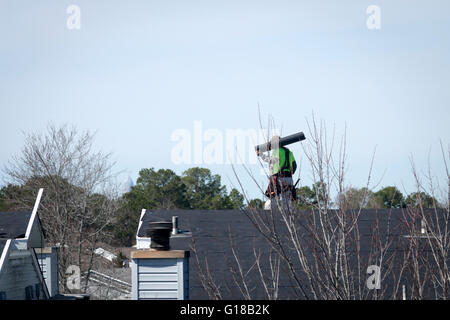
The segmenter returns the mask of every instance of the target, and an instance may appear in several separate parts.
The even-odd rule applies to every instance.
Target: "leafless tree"
[[[447,190],[439,185],[440,180],[436,178],[430,165],[428,165],[428,170],[425,174],[421,175],[415,165],[413,159],[411,159],[411,166],[416,185],[416,200],[414,204],[409,205],[404,209],[405,223],[405,227],[408,231],[407,251],[405,253],[405,261],[408,261],[407,270],[410,274],[411,284],[408,296],[412,299],[421,299],[432,294],[423,292],[427,288],[434,288],[433,294],[436,299],[448,299],[450,292],[450,273],[448,268],[450,249],[450,210],[449,203],[450,177],[448,169],[448,163],[450,156],[450,146],[447,147],[447,153],[445,153],[443,146],[441,142],[441,149],[445,170],[445,177],[444,182]],[[424,208],[423,201],[421,197],[423,193],[431,195],[433,199],[442,199],[442,203],[434,202],[434,207],[430,209]]]
[[[112,221],[118,205],[117,196],[117,186],[113,169],[114,163],[111,159],[111,154],[105,154],[93,150],[94,135],[88,132],[80,132],[74,127],[48,125],[46,133],[25,133],[25,143],[20,154],[16,156],[3,168],[9,182],[21,186],[33,195],[38,188],[44,188],[44,194],[39,211],[39,215],[45,230],[47,242],[51,245],[56,245],[60,247],[59,266],[60,284],[65,285],[66,281],[66,268],[70,265],[78,265],[82,272],[88,272],[92,269],[96,244],[106,236],[106,230]],[[26,197],[15,198],[25,208],[29,207],[32,200]],[[63,291],[69,290],[63,286]]]
[[[313,117],[312,122],[308,122],[308,137],[306,142],[302,144],[303,153],[310,167],[309,171],[314,184],[316,200],[310,210],[298,210],[282,197],[273,198],[271,210],[257,210],[248,206],[243,212],[276,255],[294,287],[298,298],[303,299],[396,299],[405,298],[401,293],[406,282],[409,293],[407,298],[422,298],[431,296],[424,293],[424,289],[431,283],[435,290],[437,298],[446,299],[448,295],[449,280],[448,263],[448,243],[450,238],[448,232],[448,201],[444,211],[436,209],[431,216],[420,207],[420,198],[417,207],[405,209],[400,217],[392,215],[393,210],[384,210],[382,217],[376,208],[369,212],[363,210],[365,201],[359,201],[359,208],[349,203],[351,199],[344,197],[338,197],[336,202],[331,202],[331,194],[343,195],[348,191],[349,187],[345,178],[347,169],[346,139],[344,134],[337,144],[335,138],[335,130],[331,136],[328,136],[324,121],[317,122]],[[243,298],[250,298],[244,270],[239,267],[238,255],[234,252],[237,268],[234,269],[235,282],[239,283]],[[368,286],[369,270],[374,266],[380,269],[379,282],[392,284],[388,287]],[[367,180],[361,199],[366,199],[372,190],[372,172],[374,157],[372,157]],[[428,235],[423,239],[417,236],[417,221],[427,228]],[[257,270],[261,272],[261,255],[255,251],[255,261]],[[360,230],[362,220],[370,218],[369,230]],[[248,203],[246,192],[234,167],[233,169],[242,191]],[[256,183],[256,180],[248,168],[244,167]],[[362,252],[363,242],[365,248],[369,248],[369,252]],[[264,188],[260,186],[262,193]]]
[[[308,144],[302,145],[304,153],[310,165],[311,173],[315,188],[316,203],[311,211],[297,211],[286,199],[275,197],[272,202],[272,209],[263,211],[249,207],[243,211],[260,234],[266,239],[272,250],[276,255],[278,264],[275,268],[279,273],[281,260],[299,298],[310,299],[348,299],[363,298],[365,285],[364,268],[369,262],[360,262],[358,221],[362,210],[348,210],[344,200],[334,205],[330,198],[333,188],[340,194],[345,192],[346,150],[345,134],[341,140],[338,152],[335,152],[334,132],[330,142],[323,122],[318,125],[313,116],[312,124],[308,123],[309,133]],[[261,273],[261,256],[255,252],[255,260],[258,271]],[[274,292],[278,292],[279,280],[272,272],[270,279],[274,279]],[[237,272],[242,288],[246,288],[242,272]],[[237,174],[236,176],[248,203],[248,198]],[[391,244],[387,241],[382,248],[384,250]],[[357,265],[359,269],[353,270],[349,265]],[[237,270],[241,270],[235,254]],[[249,298],[248,289],[243,296]],[[267,294],[269,298],[279,296]],[[274,262],[273,257],[269,257],[269,261]],[[267,293],[267,283],[263,282]],[[264,279],[266,275],[262,274],[260,279]],[[368,183],[370,183],[370,167]],[[383,252],[376,253],[382,256]]]

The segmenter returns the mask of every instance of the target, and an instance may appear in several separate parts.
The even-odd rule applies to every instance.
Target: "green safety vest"
[[[272,169],[272,174],[274,175],[280,172],[291,172],[295,171],[293,163],[295,162],[295,159],[292,152],[289,149],[282,147],[281,148],[273,150],[273,157],[278,158],[278,160],[273,164]]]

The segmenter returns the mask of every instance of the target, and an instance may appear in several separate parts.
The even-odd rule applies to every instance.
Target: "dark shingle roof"
[[[22,211],[18,212],[0,212],[0,238],[9,238],[7,239],[21,238],[25,236],[26,231],[31,215],[31,211]]]
[[[170,241],[171,249],[187,250],[191,251],[190,266],[190,299],[205,299],[209,298],[200,281],[200,276],[205,273],[205,263],[207,258],[209,270],[224,299],[242,299],[243,297],[238,287],[233,281],[231,267],[237,268],[231,246],[230,236],[243,270],[252,270],[245,276],[251,287],[252,299],[267,299],[258,274],[254,266],[255,260],[254,252],[261,252],[263,257],[261,265],[265,271],[271,270],[268,260],[270,249],[268,243],[256,229],[247,216],[241,210],[152,210],[146,212],[142,220],[142,224],[137,234],[144,238],[149,221],[171,221],[172,216],[178,216],[179,230],[188,230],[193,237],[172,237]],[[381,235],[388,235],[393,238],[399,239],[398,244],[391,250],[401,250],[403,236],[409,232],[404,228],[405,210],[395,209],[393,210],[363,210],[358,223],[361,239],[361,255],[364,259],[369,260],[374,247],[372,237],[375,218],[379,220],[378,231]],[[292,282],[287,275],[287,270],[283,270],[280,277],[280,299],[291,299],[299,296]],[[306,219],[313,217],[310,211],[298,211],[297,217],[300,227]],[[279,234],[287,236],[287,231],[280,219],[277,224]],[[192,247],[193,243],[194,239],[202,271],[199,267],[196,255]],[[308,279],[303,279],[306,284]]]

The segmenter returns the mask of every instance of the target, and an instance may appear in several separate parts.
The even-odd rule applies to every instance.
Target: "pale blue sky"
[[[450,89],[450,1],[231,1],[171,1],[102,1],[98,0],[46,1],[0,0],[0,105],[1,167],[14,154],[19,152],[24,140],[21,131],[42,131],[50,121],[56,124],[68,123],[97,132],[96,146],[101,150],[113,152],[118,168],[135,179],[140,168],[170,168],[179,173],[190,165],[176,165],[171,162],[171,151],[175,144],[170,138],[173,131],[182,128],[192,130],[194,120],[201,120],[205,129],[258,128],[258,102],[264,119],[270,113],[286,134],[307,130],[305,120],[312,112],[342,133],[346,124],[349,156],[348,182],[356,186],[364,186],[373,148],[377,145],[374,175],[378,179],[385,172],[381,186],[394,185],[414,192],[413,180],[410,173],[409,156],[413,156],[419,169],[427,170],[428,157],[438,176],[445,177],[440,154],[439,138],[446,146],[449,141]],[[81,8],[81,30],[68,30],[66,8],[73,3]],[[381,10],[381,30],[369,30],[366,26],[368,5],[378,5]],[[227,185],[236,184],[230,165],[208,166],[221,175]],[[303,183],[308,184],[309,171],[298,144],[291,147],[299,161],[303,158]],[[243,178],[251,197],[258,196],[256,188],[248,178]]]

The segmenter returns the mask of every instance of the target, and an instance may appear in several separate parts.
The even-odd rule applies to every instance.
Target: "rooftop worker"
[[[291,200],[296,200],[296,194],[293,182],[292,175],[295,173],[297,166],[293,153],[286,147],[279,147],[280,136],[273,136],[270,141],[272,155],[266,155],[257,150],[257,155],[260,156],[263,161],[268,162],[271,173],[269,180],[269,185],[266,191],[266,196],[270,199],[276,196],[276,195],[290,193]]]

